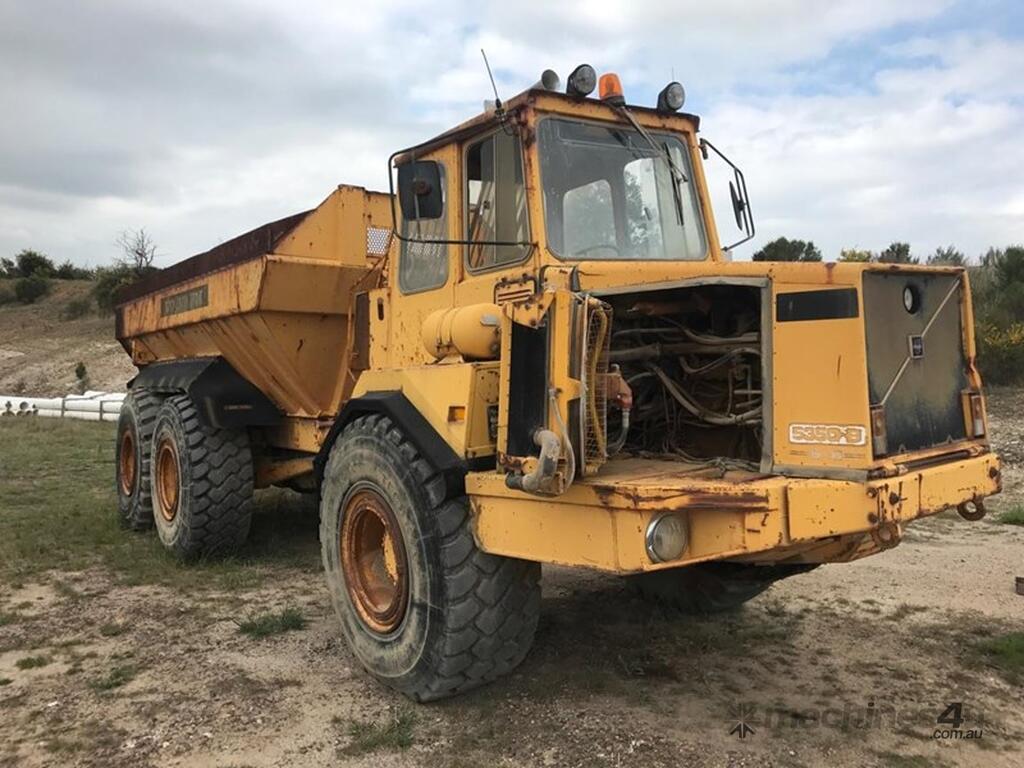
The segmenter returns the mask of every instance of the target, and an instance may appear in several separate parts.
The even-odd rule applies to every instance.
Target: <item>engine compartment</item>
[[[729,469],[758,470],[764,443],[764,404],[761,288],[752,285],[712,284],[600,297],[613,308],[608,365],[614,376],[615,367],[632,392],[632,406],[627,412],[608,404],[609,457],[661,458]],[[624,416],[628,427],[622,432]]]

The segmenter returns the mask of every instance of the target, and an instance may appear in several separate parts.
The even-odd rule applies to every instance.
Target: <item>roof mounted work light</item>
[[[560,86],[560,76],[553,70],[549,69],[545,69],[542,74],[540,80],[531,87],[537,89],[553,91],[557,91]]]
[[[679,82],[673,81],[668,84],[658,95],[657,107],[658,111],[665,112],[674,112],[679,110],[683,105],[685,101],[685,89]]]
[[[567,79],[567,85],[566,90],[567,94],[581,98],[584,98],[594,91],[597,83],[597,79],[596,72],[593,67],[588,64],[581,64],[574,69]]]
[[[611,73],[606,73],[600,77],[599,86],[599,92],[601,100],[605,101],[612,105],[621,106],[625,105],[625,100],[620,80],[617,74]]]

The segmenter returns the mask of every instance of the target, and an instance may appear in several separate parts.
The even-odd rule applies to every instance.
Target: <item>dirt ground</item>
[[[263,496],[256,535],[262,546],[225,572],[168,565],[160,579],[131,574],[146,539],[112,530],[92,544],[112,552],[106,561],[88,564],[75,549],[91,522],[75,528],[75,515],[104,514],[112,499],[104,483],[67,505],[69,541],[27,542],[24,528],[4,534],[3,506],[22,517],[60,470],[18,484],[1,484],[38,470],[0,458],[0,534],[18,538],[17,549],[0,549],[69,564],[26,576],[10,561],[0,587],[0,766],[608,766],[1024,766],[1024,679],[984,651],[992,638],[1024,629],[1024,598],[1013,593],[1013,576],[1024,575],[1024,528],[987,519],[971,524],[950,513],[916,523],[896,550],[850,564],[827,566],[778,584],[735,614],[704,619],[671,617],[639,601],[621,580],[589,572],[545,568],[541,626],[532,653],[513,677],[448,702],[416,707],[365,677],[342,642],[317,565],[316,512],[297,496]],[[989,397],[994,439],[1006,462],[1006,492],[993,507],[996,514],[1024,501],[1024,390],[998,390]],[[108,477],[113,432],[101,425],[84,425],[98,444],[58,460],[74,478],[97,462]],[[248,617],[288,608],[306,618],[304,628],[260,638],[243,635],[238,624]],[[941,715],[960,702],[963,732],[980,733],[981,739],[933,739]],[[291,552],[283,565],[267,554],[279,542]],[[18,434],[0,431],[0,443]]]
[[[53,281],[51,294],[31,305],[10,304],[0,307],[0,395],[57,396],[79,391],[79,383],[74,372],[78,363],[85,363],[89,379],[89,388],[104,391],[123,391],[136,370],[114,337],[114,321],[112,316],[97,316],[94,308],[86,316],[71,320],[63,318],[69,302],[87,297],[92,284],[85,281]]]

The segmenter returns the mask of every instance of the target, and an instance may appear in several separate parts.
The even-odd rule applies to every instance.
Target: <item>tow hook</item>
[[[529,473],[521,475],[510,474],[506,476],[506,487],[531,493],[547,492],[556,471],[561,451],[561,438],[551,430],[537,430],[534,434],[534,442],[541,448],[536,467]]]
[[[986,514],[984,503],[981,499],[972,499],[958,505],[957,510],[961,517],[972,522],[981,520]]]

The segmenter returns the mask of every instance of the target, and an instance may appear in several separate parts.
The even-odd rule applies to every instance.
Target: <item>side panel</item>
[[[833,468],[847,469],[868,466],[871,461],[870,436],[867,431],[868,420],[866,368],[863,323],[855,285],[791,284],[775,282],[772,306],[772,396],[774,460],[776,467]]]

